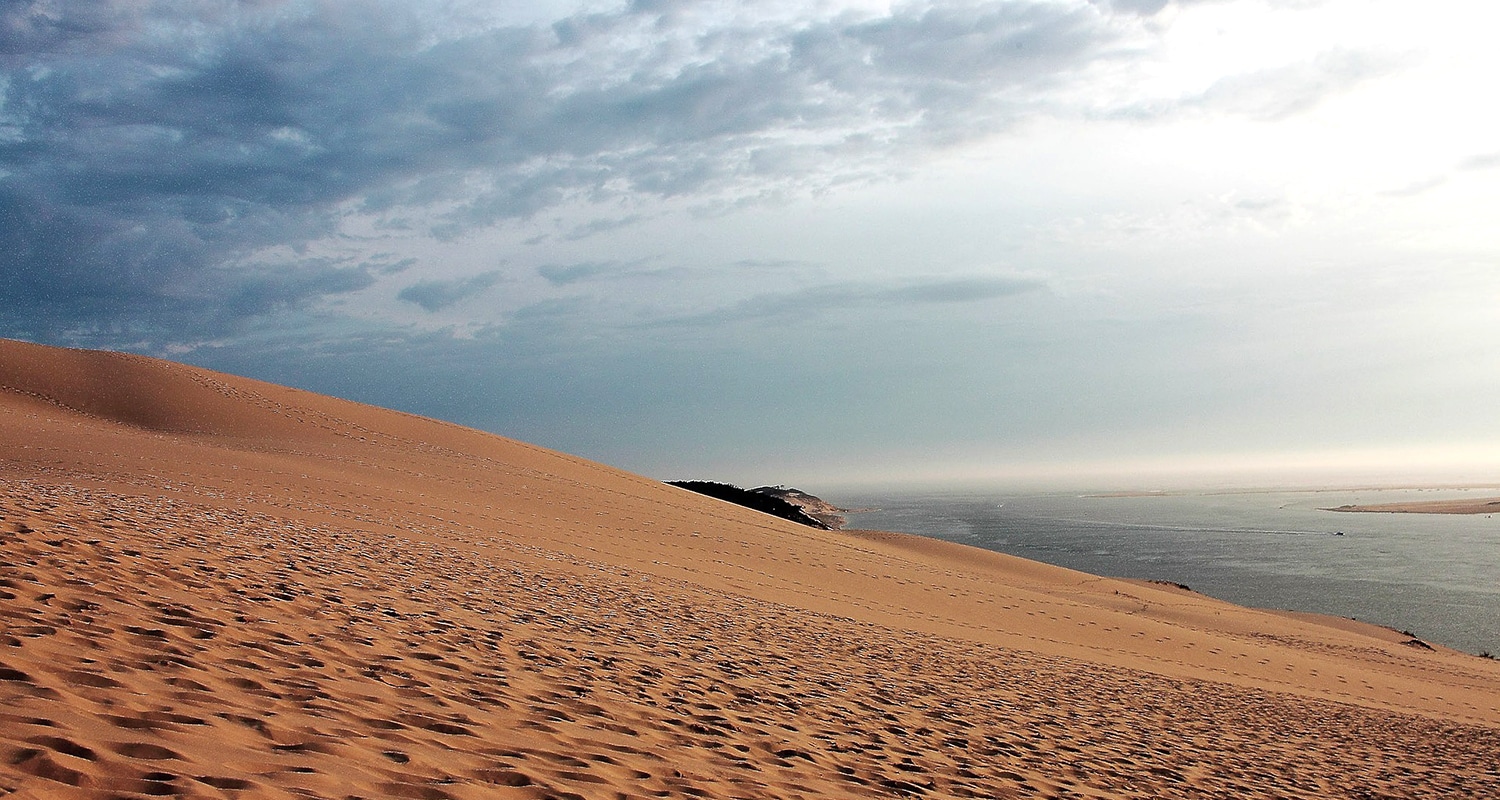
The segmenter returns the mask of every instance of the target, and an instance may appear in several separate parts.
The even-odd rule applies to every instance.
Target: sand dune
[[[1500,665],[1367,625],[1244,609],[1166,586],[1111,580],[898,533],[816,531],[574,457],[455,426],[151,359],[0,342],[0,795],[31,797],[791,798],[796,797],[1500,797]]]

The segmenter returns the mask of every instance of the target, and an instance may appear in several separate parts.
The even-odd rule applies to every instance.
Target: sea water
[[[1332,512],[1324,509],[1345,505],[1495,496],[1496,490],[1265,491],[1123,496],[1060,494],[892,494],[838,497],[842,505],[878,509],[849,514],[849,527],[903,531],[972,545],[1100,575],[1169,581],[1244,606],[1316,612],[1377,623],[1468,652],[1500,654],[1500,516]]]

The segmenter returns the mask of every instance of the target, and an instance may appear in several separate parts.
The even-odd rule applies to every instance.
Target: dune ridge
[[[152,359],[0,342],[0,793],[23,797],[1109,797],[1496,797],[1500,786],[1500,664],[1442,648],[1418,650],[1384,629],[1244,609],[1169,587],[1112,580],[904,534],[808,529],[564,454],[452,425]]]

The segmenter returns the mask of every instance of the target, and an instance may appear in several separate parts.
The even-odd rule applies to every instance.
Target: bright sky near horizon
[[[1386,480],[1500,481],[1500,105],[1494,102],[1500,6],[1450,0],[1044,0],[1013,2],[599,2],[138,0],[90,3],[21,0],[0,7],[0,336],[142,352],[460,422],[660,477],[826,486],[878,483],[1058,482],[1083,487]]]

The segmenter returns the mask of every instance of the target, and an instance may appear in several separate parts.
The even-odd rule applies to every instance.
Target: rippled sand
[[[555,452],[436,422],[138,357],[53,350],[0,342],[0,714],[0,793],[26,797],[822,797],[1500,797],[1500,665],[1359,623],[1243,609],[1170,587],[1110,580],[902,534],[814,531]]]

